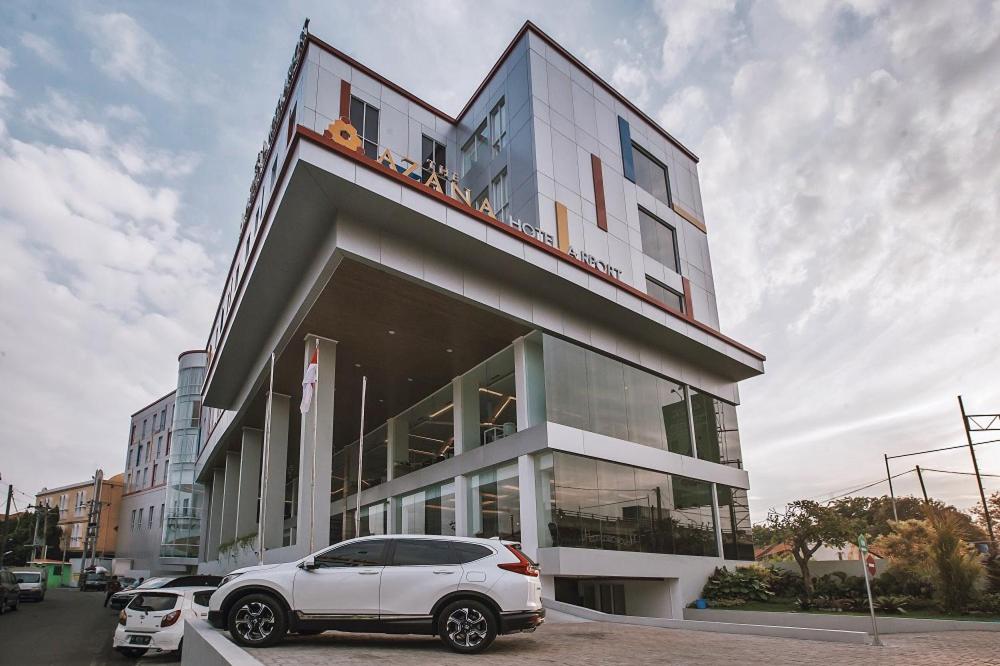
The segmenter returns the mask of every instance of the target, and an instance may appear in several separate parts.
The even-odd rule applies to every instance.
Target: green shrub
[[[833,598],[854,598],[866,595],[864,579],[857,576],[850,576],[842,572],[832,572],[814,579],[814,589],[817,594]]]
[[[707,604],[709,608],[729,608],[742,606],[746,604],[746,599],[740,598],[723,598],[719,599],[715,599],[707,600]]]
[[[872,584],[873,594],[879,596],[902,595],[923,599],[932,599],[935,591],[934,584],[927,575],[906,567],[892,565],[885,571],[873,579]]]
[[[800,574],[788,570],[775,567],[764,567],[768,574],[767,582],[770,590],[778,597],[787,598],[793,598],[804,594],[804,589],[803,580]]]
[[[970,609],[980,613],[994,615],[1000,615],[1000,593],[989,593],[981,595],[970,607]]]
[[[879,596],[874,599],[874,603],[876,610],[886,613],[906,613],[905,607],[910,601],[910,597],[899,595],[889,595],[887,596]]]
[[[750,567],[738,568],[731,572],[725,567],[716,569],[703,588],[702,597],[708,600],[733,599],[740,599],[758,601],[768,601],[773,595],[766,582],[767,572],[757,567]]]

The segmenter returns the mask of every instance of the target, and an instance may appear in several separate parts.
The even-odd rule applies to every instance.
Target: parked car
[[[109,578],[107,571],[87,571],[81,572],[78,581],[78,587],[81,591],[94,590],[102,590],[106,589]]]
[[[251,648],[275,645],[287,632],[318,633],[327,630],[438,635],[447,646],[459,653],[477,653],[487,648],[497,635],[533,630],[544,621],[538,568],[515,543],[492,539],[407,535],[384,535],[349,540],[293,562],[238,569],[226,576],[210,600],[209,621],[216,628],[226,628],[237,643]]]
[[[33,599],[39,601],[45,600],[44,599],[47,588],[47,577],[44,571],[37,569],[31,569],[27,570],[12,571],[19,586],[19,595],[21,599]]]
[[[181,650],[185,621],[195,618],[206,618],[208,610],[208,601],[215,587],[179,587],[167,589],[144,590],[133,596],[128,605],[121,611],[113,640],[113,647],[128,657],[139,658],[151,650],[163,652]]]
[[[125,608],[134,595],[143,590],[164,589],[183,587],[217,587],[223,579],[219,576],[209,575],[186,575],[184,576],[149,578],[135,588],[125,589],[112,595],[109,604],[113,609],[120,610]]]
[[[10,610],[17,610],[19,603],[20,588],[14,575],[9,569],[0,569],[0,616]]]
[[[140,578],[128,576],[118,576],[118,581],[121,586],[123,590],[132,588],[137,586]]]

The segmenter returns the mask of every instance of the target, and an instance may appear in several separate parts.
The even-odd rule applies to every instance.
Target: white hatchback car
[[[217,628],[226,628],[237,643],[253,648],[276,644],[287,632],[310,634],[331,630],[362,632],[438,635],[451,649],[461,653],[477,653],[487,648],[497,635],[535,630],[544,620],[538,567],[520,551],[517,543],[488,539],[409,535],[388,535],[348,540],[294,562],[237,569],[228,575],[210,599],[209,622]]]
[[[209,600],[216,587],[188,587],[163,589],[145,590],[135,595],[124,609],[120,612],[118,626],[115,632],[113,646],[124,655],[135,658],[140,657],[150,650],[173,651],[181,649],[185,620],[207,617]]]

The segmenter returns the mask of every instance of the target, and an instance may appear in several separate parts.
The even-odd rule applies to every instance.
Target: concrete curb
[[[684,613],[685,620],[698,621],[748,623],[755,624],[789,626],[816,629],[826,629],[869,632],[871,628],[871,616],[842,614],[822,614],[764,611],[750,611],[715,609],[697,609],[685,608]],[[983,631],[996,632],[1000,631],[1000,622],[992,621],[960,620],[951,620],[879,616],[877,620],[879,634],[914,633],[922,633],[948,631]]]
[[[185,623],[181,665],[187,666],[264,666],[260,662],[234,643],[222,632],[216,630],[203,620],[190,620]]]
[[[836,629],[808,628],[787,626],[752,624],[732,622],[694,620],[688,619],[680,620],[664,618],[612,615],[548,599],[543,599],[544,606],[549,609],[593,621],[677,629],[748,635],[753,635],[856,644],[869,644],[871,640],[867,632]]]

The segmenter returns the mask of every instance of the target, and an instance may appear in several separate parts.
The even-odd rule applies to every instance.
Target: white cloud
[[[119,81],[131,81],[155,95],[168,100],[177,99],[181,93],[179,76],[170,53],[160,45],[153,36],[128,15],[123,13],[111,13],[100,15],[86,15],[82,17],[82,26],[90,37],[93,45],[91,57],[95,65],[112,78]]]
[[[672,96],[661,109],[658,115],[659,123],[669,132],[682,140],[689,136],[699,136],[709,120],[707,116],[710,109],[704,89],[698,86],[687,86]]]
[[[645,71],[637,65],[626,63],[618,63],[613,71],[611,81],[614,87],[640,107],[645,105],[649,101],[648,77]]]
[[[42,61],[52,66],[59,68],[65,67],[65,63],[61,52],[57,46],[46,38],[34,33],[26,32],[21,35],[20,41],[23,46],[31,51]]]
[[[735,0],[659,0],[654,6],[666,30],[661,51],[662,75],[669,80],[681,73],[696,56],[703,56],[716,52],[725,46],[728,31],[727,24],[732,20],[735,7]]]
[[[130,105],[107,105],[104,110],[104,114],[108,119],[116,120],[130,124],[138,124],[143,123],[145,119],[142,113]]]
[[[0,46],[0,105],[5,98],[13,97],[14,93],[13,89],[7,84],[4,76],[6,71],[14,65],[10,53],[10,51]]]

